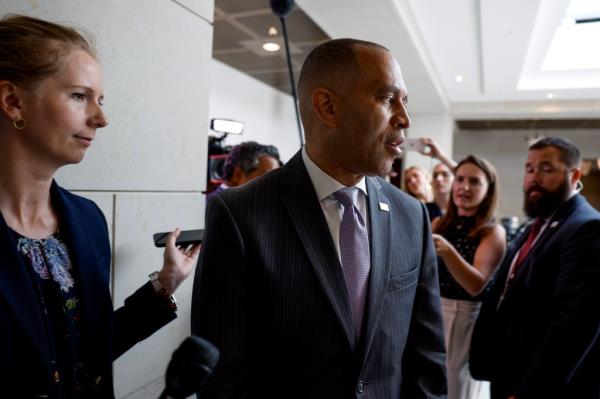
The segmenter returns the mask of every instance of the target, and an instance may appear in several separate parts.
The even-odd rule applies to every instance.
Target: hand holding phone
[[[178,246],[187,247],[187,246],[201,243],[204,235],[204,229],[198,229],[196,230],[186,230],[180,231],[179,237],[177,239],[175,245]],[[162,232],[160,233],[156,233],[153,235],[154,243],[156,247],[165,247],[167,238],[171,232]]]
[[[425,154],[429,153],[430,149],[420,138],[408,138],[401,144],[401,148],[411,151],[416,151]]]
[[[197,263],[201,248],[200,243],[202,239],[204,230],[194,230],[182,231],[178,228],[171,233],[166,232],[153,234],[156,247],[165,247],[163,255],[164,260],[163,265],[157,275],[157,279],[161,286],[168,295],[172,295],[177,288],[190,274]]]

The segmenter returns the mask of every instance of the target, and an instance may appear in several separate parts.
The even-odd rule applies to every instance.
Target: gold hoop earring
[[[14,128],[18,130],[22,130],[26,127],[27,123],[25,119],[21,119],[19,120],[14,120],[13,123]]]

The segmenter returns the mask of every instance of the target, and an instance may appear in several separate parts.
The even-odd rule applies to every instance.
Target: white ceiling
[[[415,113],[438,113],[447,109],[456,119],[535,117],[557,118],[574,117],[598,117],[600,113],[600,88],[561,89],[561,80],[570,74],[583,79],[600,79],[600,70],[541,72],[541,63],[570,0],[296,0],[305,12],[331,37],[354,37],[374,41],[387,46],[400,62],[409,91],[411,111]],[[541,88],[534,90],[517,90],[523,70],[523,75],[541,84]],[[460,84],[455,80],[456,74],[464,77]],[[550,100],[546,97],[550,91],[554,97]]]

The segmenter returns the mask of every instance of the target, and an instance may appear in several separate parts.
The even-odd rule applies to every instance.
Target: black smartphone
[[[202,228],[197,230],[182,230],[179,236],[176,241],[176,246],[181,246],[186,247],[191,244],[198,244],[202,242],[204,231]],[[156,247],[166,247],[166,240],[170,232],[162,232],[160,233],[156,233],[153,235],[154,243]]]

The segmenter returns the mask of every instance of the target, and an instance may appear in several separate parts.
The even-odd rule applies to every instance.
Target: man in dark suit
[[[473,377],[491,381],[492,399],[561,398],[600,398],[600,311],[600,216],[578,192],[580,154],[575,145],[563,139],[554,137],[540,140],[530,147],[525,169],[524,187],[526,212],[534,221],[521,237],[515,240],[489,289],[489,296],[484,302],[473,333],[470,364]]]
[[[284,166],[239,188],[220,193],[208,204],[205,239],[195,283],[192,310],[192,331],[218,345],[222,357],[201,398],[212,398],[344,398],[446,398],[445,359],[436,262],[427,214],[423,205],[376,176],[390,172],[393,161],[400,155],[405,129],[411,124],[406,109],[407,93],[399,66],[388,50],[376,44],[342,38],[318,46],[307,56],[299,80],[300,105],[307,145]]]

